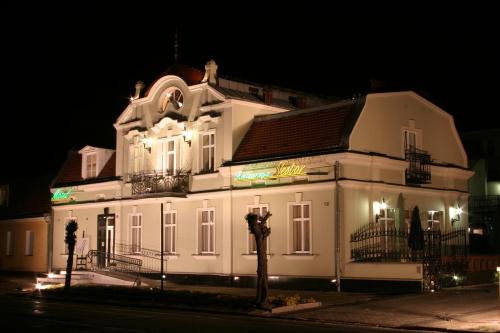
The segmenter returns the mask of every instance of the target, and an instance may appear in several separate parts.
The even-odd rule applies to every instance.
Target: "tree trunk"
[[[69,252],[68,257],[66,269],[65,284],[65,290],[69,290],[71,285],[71,276],[72,274],[74,250],[75,244],[69,244],[68,247],[69,247],[68,252]]]
[[[258,261],[257,266],[257,304],[262,308],[268,308],[269,306],[268,301],[267,303],[268,287],[267,260],[267,247],[266,240],[261,237],[256,237]]]

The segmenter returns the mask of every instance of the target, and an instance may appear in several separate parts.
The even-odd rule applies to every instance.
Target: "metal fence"
[[[132,185],[132,195],[142,195],[146,194],[170,192],[171,193],[186,193],[189,189],[189,177],[190,171],[178,170],[172,173],[161,171],[153,170],[151,171],[145,171],[129,175],[129,178]]]
[[[458,229],[443,233],[438,230],[428,230],[424,231],[424,237],[422,246],[417,249],[411,249],[408,245],[408,239],[409,235],[406,230],[400,230],[395,227],[387,227],[382,224],[376,223],[369,223],[359,228],[350,235],[351,251],[351,260],[358,262],[400,262],[429,260],[435,257],[439,258],[443,257],[447,262],[456,261],[465,261],[467,253],[467,229]]]

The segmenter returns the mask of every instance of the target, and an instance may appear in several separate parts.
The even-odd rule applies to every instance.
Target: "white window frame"
[[[215,211],[215,207],[210,207],[206,208],[197,208],[197,231],[198,229],[197,238],[197,253],[204,255],[215,255],[215,244],[216,239],[215,235],[216,229],[215,230],[216,225],[215,224],[216,218]],[[207,251],[203,251],[203,236],[204,238],[203,227],[204,225],[208,226],[208,229],[212,231],[212,238],[209,233],[207,236],[208,238],[207,241],[208,247]],[[201,221],[203,212],[207,212],[209,221],[205,223]],[[213,219],[214,220],[210,221],[210,212],[213,212]]]
[[[381,209],[380,208],[380,212],[378,220],[379,226],[381,226],[380,230],[384,232],[385,236],[380,236],[379,240],[380,239],[383,239],[383,243],[385,251],[389,251],[390,249],[388,230],[389,228],[393,228],[395,227],[396,219],[396,213],[397,213],[396,209],[387,207],[389,208]],[[389,217],[389,212],[391,212],[392,217]]]
[[[134,174],[143,171],[144,163],[144,146],[142,142],[141,136],[137,135],[134,136],[129,144],[129,165],[128,169],[130,174]]]
[[[249,254],[255,254],[257,253],[256,249],[252,251],[252,245],[256,244],[255,243],[255,238],[253,234],[247,229],[247,246],[246,253]],[[247,214],[251,212],[254,209],[259,209],[260,213],[258,214],[259,216],[262,214],[262,210],[265,208],[267,213],[268,211],[269,213],[269,204],[261,204],[255,205],[247,205],[246,210]],[[267,239],[267,254],[271,253],[270,252],[270,236],[268,236]],[[267,226],[270,227],[270,219],[268,219],[267,222]]]
[[[215,164],[216,160],[215,158],[216,154],[216,131],[214,130],[204,132],[200,133],[200,152],[199,171],[206,173],[211,172],[215,172],[216,170]],[[209,155],[208,156],[208,169],[204,169],[204,152],[205,148],[208,148]],[[203,145],[203,140],[205,136],[209,136],[209,141],[208,145]],[[213,134],[213,143],[210,143],[210,138]],[[210,148],[213,148],[213,153],[212,151]]]
[[[174,174],[179,167],[177,161],[178,143],[177,137],[172,137],[168,138],[164,138],[159,140],[160,144],[159,161],[159,169],[165,174]],[[173,158],[173,163],[172,168],[169,168],[169,158],[170,154]],[[169,143],[173,143],[173,149],[171,152],[168,148]]]
[[[427,211],[427,229],[432,230],[441,230],[443,226],[442,226],[441,222],[442,222],[440,218],[441,218],[443,214],[439,211],[429,210],[431,211]],[[437,227],[434,226],[438,225],[437,226]]]
[[[9,256],[13,256],[14,254],[14,232],[12,231],[7,231],[6,234],[6,255]]]
[[[302,201],[298,202],[288,202],[287,207],[287,218],[288,236],[289,242],[288,246],[290,254],[312,254],[313,245],[312,228],[313,221],[312,216],[312,201]],[[302,232],[301,242],[301,246],[302,250],[296,251],[295,248],[293,230],[293,225],[295,220],[300,220],[303,222],[306,220],[309,220],[309,249],[304,251],[304,246],[305,242],[303,238],[304,233]],[[301,218],[293,219],[293,206],[298,206],[301,205]],[[309,217],[304,219],[303,215],[303,206],[309,206]],[[301,222],[302,227],[303,229],[303,224]]]
[[[90,153],[84,154],[84,167],[85,177],[83,178],[95,178],[97,177],[98,163],[98,156],[96,152],[94,152]],[[95,163],[91,163],[91,159],[95,157]]]
[[[26,230],[25,235],[26,235],[25,240],[26,241],[25,246],[25,253],[23,253],[27,256],[33,256],[34,248],[34,238],[35,236],[34,231],[28,230]]]
[[[131,252],[134,253],[141,253],[142,246],[143,242],[143,234],[142,229],[143,223],[143,214],[141,213],[129,213],[128,215],[129,233],[129,244],[131,248]],[[140,230],[139,231],[138,244],[133,244],[133,240],[134,236],[133,235],[136,229]],[[139,225],[135,226],[133,224],[134,217],[138,217]]]
[[[177,240],[177,211],[175,210],[171,210],[169,211],[165,211],[164,214],[164,245],[163,243],[164,248],[163,250],[165,254],[176,254]],[[168,244],[167,239],[167,230],[171,228],[170,239],[170,244]],[[170,221],[172,221],[172,216],[173,218],[174,223],[168,224],[166,223],[167,219],[167,215],[170,215]]]
[[[415,148],[420,149],[422,149],[422,130],[420,129],[404,127],[402,129],[402,148],[403,156],[405,156],[407,145],[408,137],[409,133],[411,133],[415,135]]]

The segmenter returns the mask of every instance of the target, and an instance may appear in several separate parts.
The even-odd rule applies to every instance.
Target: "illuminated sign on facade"
[[[54,201],[58,201],[69,200],[71,199],[70,196],[73,192],[74,191],[70,188],[63,189],[59,188],[54,193],[51,200]]]
[[[234,176],[235,180],[242,181],[269,180],[274,180],[280,178],[292,177],[299,176],[306,176],[307,174],[305,171],[305,165],[286,162],[279,162],[278,164],[273,166],[269,166],[269,168],[275,168],[274,172],[268,171],[248,170],[250,171],[240,171]]]

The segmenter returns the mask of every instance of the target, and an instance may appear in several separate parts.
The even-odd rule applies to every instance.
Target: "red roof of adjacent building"
[[[255,117],[253,122],[234,155],[232,162],[254,161],[272,158],[287,157],[295,155],[320,153],[328,150],[346,146],[345,137],[349,135],[354,121],[361,109],[359,102],[345,101],[340,103],[324,106],[320,108],[297,110],[271,115]]]
[[[8,187],[8,198],[6,206],[0,206],[0,220],[5,219],[19,218],[36,217],[40,217],[46,214],[50,213],[50,201],[51,195],[50,190],[51,175],[37,177],[12,180],[1,184]]]
[[[82,155],[75,151],[70,151],[66,160],[53,183],[54,187],[61,184],[83,182],[94,182],[113,177],[116,175],[115,170],[115,151],[111,156],[97,177],[89,179],[83,179],[81,175],[82,173]]]

